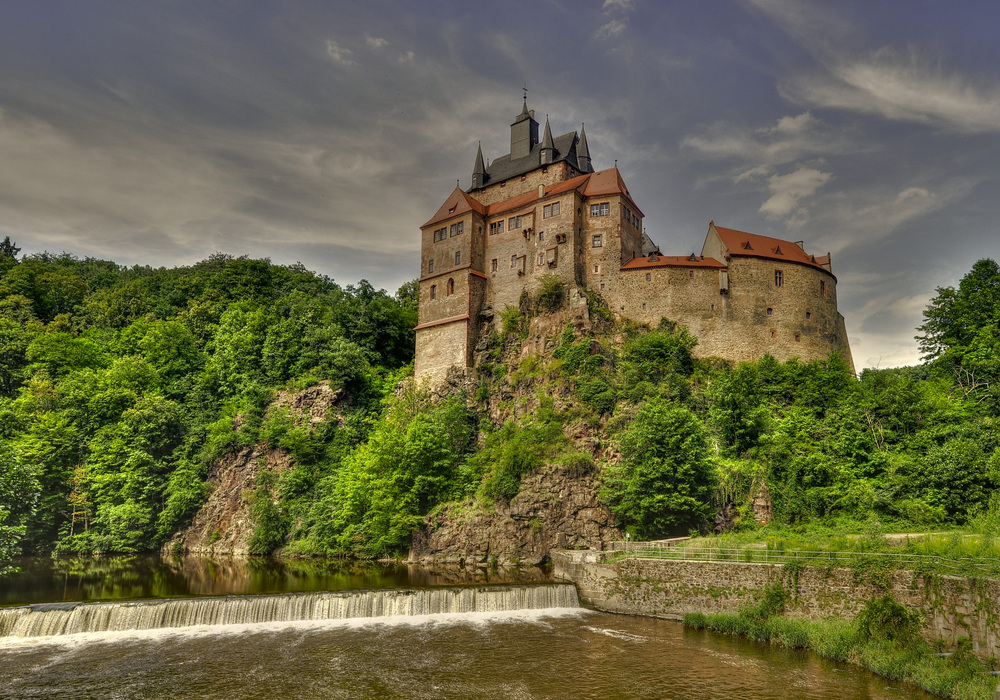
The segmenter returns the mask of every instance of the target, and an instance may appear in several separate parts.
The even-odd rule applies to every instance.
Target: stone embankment
[[[778,564],[686,561],[628,558],[608,563],[607,552],[560,551],[551,553],[555,578],[575,582],[583,604],[605,611],[679,619],[686,613],[734,613],[771,582],[781,582],[794,598],[785,613],[790,616],[814,619],[832,616],[855,617],[867,600],[888,590],[898,602],[923,615],[927,623],[923,633],[930,642],[940,640],[952,648],[961,636],[971,639],[975,653],[983,658],[1000,657],[1000,581],[920,574],[907,570],[888,571],[878,587],[871,577],[848,568],[803,566],[793,568]]]

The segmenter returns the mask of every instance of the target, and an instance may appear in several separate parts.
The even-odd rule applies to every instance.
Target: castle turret
[[[481,147],[481,143],[478,147],[472,178],[472,189],[477,189],[484,186],[486,177],[486,172]]]
[[[525,100],[520,114],[516,117],[514,122],[511,126],[511,144],[510,159],[515,160],[530,155],[532,149],[538,142],[538,124],[534,119],[534,112],[528,110]]]
[[[594,171],[591,161],[584,125],[582,124],[579,138],[579,142],[577,146],[577,161],[582,172],[587,173]]]
[[[543,138],[541,143],[540,158],[541,165],[547,165],[552,163],[554,159],[555,149],[550,128],[548,116],[546,116],[546,120]]]

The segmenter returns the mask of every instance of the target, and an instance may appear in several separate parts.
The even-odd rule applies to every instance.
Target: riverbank
[[[644,559],[615,552],[564,551],[552,553],[555,578],[576,583],[582,603],[602,611],[685,620],[691,625],[797,648],[808,648],[828,658],[856,663],[888,677],[905,678],[933,692],[956,698],[993,698],[996,685],[983,664],[1000,657],[1000,617],[997,613],[1000,582],[990,579],[963,578],[874,567],[870,569],[779,563],[720,562]],[[858,636],[854,621],[869,602],[887,595],[918,622],[911,645],[898,652],[884,640],[866,640]],[[762,601],[777,589],[786,595],[779,609],[761,612]],[[948,663],[932,654],[958,651],[958,664],[949,671]]]

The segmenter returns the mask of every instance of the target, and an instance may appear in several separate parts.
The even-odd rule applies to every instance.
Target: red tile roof
[[[829,271],[821,262],[821,258],[808,254],[795,243],[783,240],[722,227],[712,224],[714,228],[730,256],[752,257],[797,263]],[[829,256],[826,256],[826,265],[829,265]]]
[[[612,168],[586,174],[550,185],[544,188],[544,194],[540,197],[536,189],[487,206],[481,204],[471,196],[457,187],[433,217],[420,228],[425,228],[471,211],[475,211],[485,216],[494,216],[528,206],[541,199],[579,189],[585,197],[597,197],[615,195],[622,195],[628,198],[631,206],[642,217],[642,213],[632,200],[625,184],[617,168]]]
[[[635,258],[622,266],[621,271],[668,267],[726,269],[726,265],[712,258],[691,255],[687,256],[670,256],[653,254],[648,256]]]
[[[459,188],[456,187],[439,209],[431,219],[421,226],[422,229],[453,217],[472,211],[476,211],[481,214],[485,214],[486,208],[479,202]]]

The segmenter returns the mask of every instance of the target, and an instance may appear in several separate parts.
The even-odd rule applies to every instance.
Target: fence
[[[766,564],[785,564],[793,562],[811,566],[854,565],[864,561],[881,562],[896,568],[913,568],[924,570],[931,567],[955,574],[976,574],[997,577],[1000,573],[1000,559],[986,558],[948,558],[935,555],[921,555],[902,552],[891,552],[772,550],[761,548],[741,548],[685,547],[677,546],[680,540],[653,542],[612,542],[606,544],[604,560],[610,562],[628,558],[641,559],[662,559],[684,561],[759,563]]]

